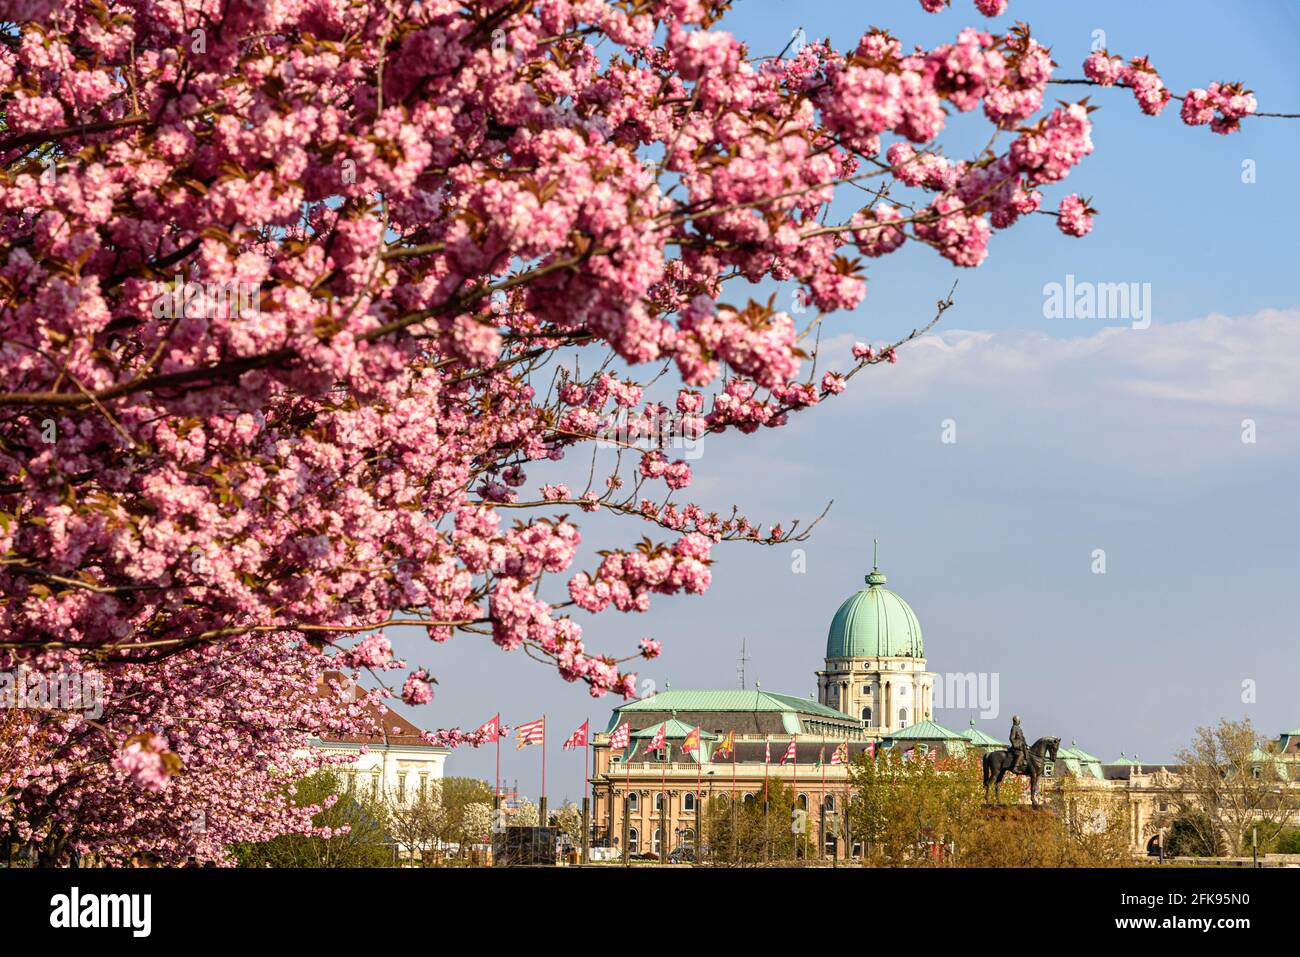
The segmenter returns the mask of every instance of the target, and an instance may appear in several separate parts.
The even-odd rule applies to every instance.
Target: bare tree
[[[426,855],[437,849],[446,826],[447,810],[438,798],[437,788],[418,793],[410,800],[401,800],[394,794],[386,794],[387,823],[390,836],[408,856],[417,857],[422,865],[433,862]]]
[[[1272,745],[1258,734],[1249,719],[1235,722],[1224,719],[1216,726],[1198,728],[1190,746],[1176,755],[1184,767],[1167,787],[1179,821],[1186,827],[1196,831],[1206,847],[1225,846],[1231,852],[1244,852],[1249,848],[1252,828],[1258,828],[1261,843],[1270,842],[1300,807],[1300,789],[1292,782],[1286,765],[1271,751]],[[1210,829],[1215,833],[1198,833]]]

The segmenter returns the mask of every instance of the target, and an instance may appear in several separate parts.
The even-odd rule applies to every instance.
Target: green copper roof
[[[1060,749],[1061,753],[1070,752],[1073,756],[1086,763],[1090,763],[1100,765],[1100,759],[1078,747],[1077,740],[1071,739],[1071,747]]]
[[[1276,755],[1257,747],[1247,756],[1247,760],[1253,764],[1272,767],[1276,776],[1282,780],[1287,780],[1289,777],[1286,765],[1278,760]]]
[[[885,587],[886,577],[876,568],[865,578],[868,587],[852,595],[839,607],[832,620],[827,639],[826,658],[925,657],[920,625],[911,607],[899,596]]]
[[[890,733],[887,737],[892,740],[959,741],[963,743],[968,743],[969,739],[963,735],[948,729],[929,719],[925,719],[900,730]]]
[[[1074,776],[1086,776],[1104,780],[1104,776],[1099,759],[1082,749],[1077,747],[1077,741],[1072,740],[1070,747],[1061,747],[1058,751],[1058,758]]]
[[[661,724],[665,727],[665,736],[667,740],[675,740],[684,739],[696,726],[686,724],[675,718],[672,718],[664,722],[653,724],[639,731],[632,733],[631,737],[638,739],[651,739],[657,734]],[[701,729],[701,740],[715,740],[718,736]]]
[[[1125,753],[1122,751],[1119,758],[1111,762],[1112,765],[1130,765],[1135,766],[1140,765],[1140,761],[1134,758],[1127,757]]]
[[[842,712],[808,699],[761,690],[721,689],[705,689],[699,690],[671,689],[623,705],[616,709],[610,728],[615,727],[620,713],[641,711],[692,712],[723,711],[744,712],[778,712],[797,713],[846,721],[853,720]]]
[[[975,727],[974,719],[972,719],[968,730],[962,733],[965,738],[975,747],[994,747],[1003,748],[1008,746],[1007,743],[1000,740],[995,737],[988,734]]]

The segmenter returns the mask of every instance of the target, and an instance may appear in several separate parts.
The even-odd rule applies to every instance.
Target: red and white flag
[[[848,753],[847,742],[843,742],[836,747],[832,754],[830,763],[833,765],[848,763]]]
[[[589,724],[589,719],[571,734],[563,743],[563,748],[567,750],[586,746],[588,742]]]
[[[615,729],[611,734],[609,744],[611,749],[624,749],[628,747],[630,739],[630,723],[624,722]]]
[[[771,757],[770,740],[765,739],[765,765],[770,765],[771,761]]]
[[[785,752],[780,761],[780,765],[785,765],[790,760],[795,760],[796,754],[796,740],[794,736],[792,736]]]
[[[876,755],[877,743],[874,741],[867,743],[866,750],[868,755],[873,759]]]
[[[517,750],[534,743],[540,743],[544,741],[545,733],[545,717],[520,725],[516,729],[516,737],[519,742]]]
[[[666,723],[661,725],[653,737],[647,749],[650,752],[656,752],[665,746],[666,742]]]
[[[476,734],[486,735],[489,739],[494,740],[498,738],[502,735],[499,712],[494,717],[477,729]]]

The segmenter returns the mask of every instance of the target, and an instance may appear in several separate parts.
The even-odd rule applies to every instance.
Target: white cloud
[[[1086,335],[1064,338],[1020,330],[1002,332],[945,330],[906,345],[896,366],[871,370],[863,376],[871,385],[860,391],[868,402],[911,401],[926,395],[982,393],[1044,404],[1133,400],[1250,412],[1300,412],[1300,309],[1266,310],[1239,319],[1220,315],[1139,329],[1111,325]],[[836,355],[841,345],[837,336],[825,354]]]

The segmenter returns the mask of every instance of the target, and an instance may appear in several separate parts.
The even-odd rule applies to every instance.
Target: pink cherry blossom
[[[1075,194],[1070,194],[1061,200],[1058,213],[1058,226],[1063,233],[1070,236],[1081,237],[1087,234],[1092,228],[1092,212],[1086,203]]]

